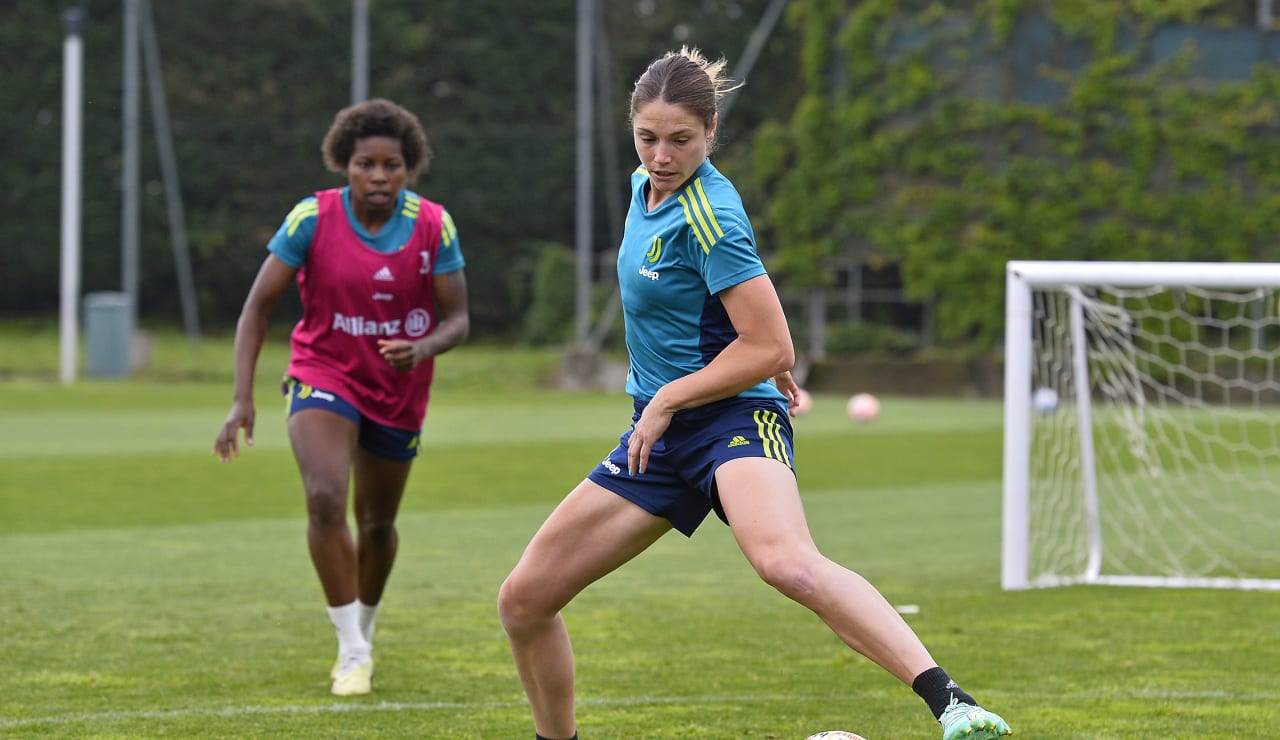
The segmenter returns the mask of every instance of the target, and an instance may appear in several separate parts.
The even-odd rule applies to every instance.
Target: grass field
[[[529,738],[533,729],[494,607],[497,587],[548,510],[611,446],[629,415],[621,393],[570,393],[538,389],[555,362],[552,355],[465,347],[441,359],[438,387],[400,522],[402,551],[379,620],[375,690],[371,696],[340,700],[327,693],[334,641],[305,548],[302,500],[274,385],[283,355],[277,346],[263,355],[256,444],[231,465],[218,465],[209,451],[231,395],[227,343],[157,342],[157,372],[134,381],[83,381],[65,389],[47,380],[47,343],[0,334],[0,466],[0,736],[92,736]],[[879,422],[855,426],[843,417],[843,399],[818,395],[813,413],[797,421],[797,461],[812,529],[825,552],[871,578],[892,602],[920,607],[909,619],[944,667],[1026,738],[1274,738],[1280,730],[1280,594],[1078,587],[1006,594],[999,589],[1001,412],[998,403],[885,398]],[[925,704],[879,669],[842,646],[815,618],[757,581],[722,525],[712,519],[690,541],[676,534],[586,592],[565,611],[578,656],[579,715],[582,738],[802,738],[823,728],[855,730],[872,740],[939,736]]]

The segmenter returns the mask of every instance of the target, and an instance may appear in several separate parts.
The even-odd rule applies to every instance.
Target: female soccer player
[[[375,620],[399,544],[395,521],[425,419],[435,357],[464,341],[470,328],[463,260],[454,223],[443,207],[404,187],[426,169],[432,153],[418,117],[391,101],[376,98],[339,111],[321,145],[326,167],[347,177],[347,187],[321,191],[298,202],[268,244],[268,253],[252,285],[236,327],[234,403],[215,440],[214,452],[223,463],[239,454],[238,431],[244,429],[246,443],[252,445],[256,412],[253,393],[255,369],[271,312],[296,278],[304,314],[292,331],[290,360],[282,388],[287,398],[289,437],[301,476],[308,515],[307,544],[337,633],[338,656],[331,672],[333,695],[369,694],[373,672],[372,642]],[[347,523],[349,480],[353,480],[357,535],[354,544]]]
[[[920,694],[942,726],[944,739],[991,738],[1011,732],[1005,720],[983,709],[938,666],[910,627],[867,580],[820,554],[807,527],[792,463],[792,428],[786,412],[796,408],[799,389],[790,373],[795,355],[783,309],[757,254],[752,228],[735,188],[708,160],[717,125],[717,102],[727,89],[722,74],[726,61],[710,62],[698,51],[687,47],[654,60],[633,87],[630,114],[635,147],[641,163],[632,178],[632,198],[617,263],[630,365],[626,389],[634,400],[633,422],[617,447],[551,512],[500,589],[498,608],[533,716],[537,739],[576,738],[573,653],[561,611],[580,591],[640,553],[673,528],[689,537],[711,510],[727,523],[746,558],[764,581],[814,612],[851,648],[872,660]]]

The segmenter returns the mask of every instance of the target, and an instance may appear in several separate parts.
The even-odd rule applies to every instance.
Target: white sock
[[[375,629],[375,623],[380,604],[368,605],[361,601],[357,601],[359,614],[358,620],[361,632],[367,642],[371,644]]]
[[[338,651],[340,656],[348,655],[354,653],[368,653],[371,649],[369,643],[360,630],[358,601],[354,601],[349,604],[336,607],[328,607],[329,615],[335,629],[338,640]]]

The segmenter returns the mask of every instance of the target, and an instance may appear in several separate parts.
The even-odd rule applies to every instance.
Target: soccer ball
[[[796,408],[794,414],[797,417],[802,416],[808,413],[812,410],[813,401],[810,393],[804,389],[800,389],[797,396],[796,403]]]
[[[871,422],[878,418],[880,411],[880,405],[878,399],[870,393],[859,393],[852,396],[847,403],[846,411],[849,418],[856,422],[863,423]]]
[[[837,731],[825,731],[813,734],[804,740],[867,740],[859,735],[851,732],[835,730]]]
[[[1055,411],[1058,407],[1059,399],[1057,392],[1053,389],[1048,387],[1039,387],[1034,391],[1032,399],[1033,407],[1041,414],[1047,415]]]

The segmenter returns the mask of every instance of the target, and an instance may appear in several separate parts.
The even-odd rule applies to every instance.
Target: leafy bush
[[[528,278],[530,290],[528,307],[524,315],[521,334],[522,343],[533,346],[546,346],[562,344],[571,340],[574,332],[575,298],[573,290],[567,290],[565,285],[574,285],[575,263],[573,252],[562,244],[542,243],[535,251],[531,271]]]

